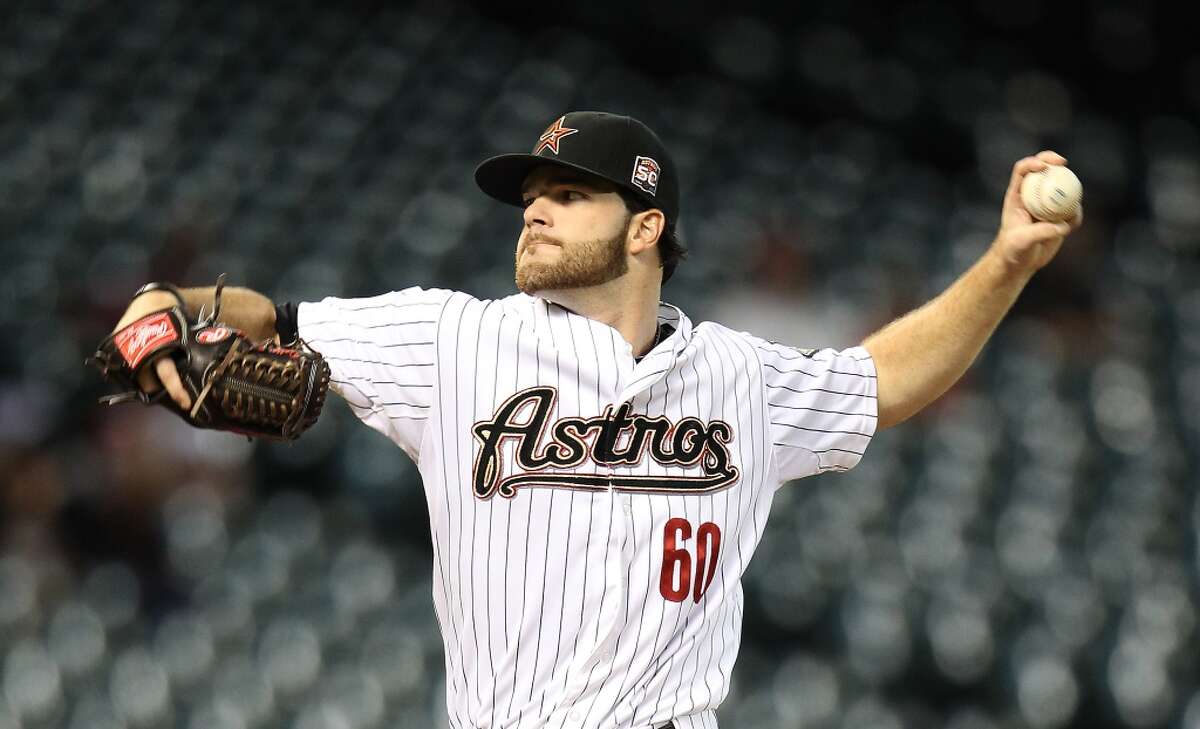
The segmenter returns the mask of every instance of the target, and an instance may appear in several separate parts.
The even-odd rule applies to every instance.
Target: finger
[[[1011,206],[1020,204],[1020,187],[1023,179],[1028,173],[1041,170],[1048,166],[1046,162],[1036,157],[1026,157],[1017,161],[1014,165],[1009,184],[1005,197],[1005,204]]]
[[[189,410],[191,406],[190,398],[180,379],[174,361],[168,357],[164,357],[155,362],[155,369],[160,381],[174,402],[182,409]]]
[[[1045,150],[1040,152],[1036,155],[1037,159],[1053,165],[1066,165],[1067,159],[1063,156],[1051,150]]]
[[[160,383],[153,369],[149,368],[143,368],[138,375],[138,384],[141,390],[148,394],[152,394],[161,389]]]

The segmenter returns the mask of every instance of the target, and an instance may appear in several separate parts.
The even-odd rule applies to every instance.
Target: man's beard
[[[515,281],[518,289],[527,294],[533,294],[538,291],[571,289],[601,285],[624,275],[628,270],[628,263],[625,256],[625,225],[620,232],[610,239],[601,239],[564,245],[556,261],[550,262],[527,260],[523,262],[519,253],[515,267]]]

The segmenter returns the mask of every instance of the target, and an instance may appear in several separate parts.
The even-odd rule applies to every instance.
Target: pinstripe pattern
[[[617,330],[525,294],[487,302],[456,292],[414,288],[365,299],[328,299],[299,306],[300,335],[330,360],[335,388],[364,422],[392,439],[416,461],[422,475],[434,544],[433,599],[445,646],[449,722],[455,729],[543,727],[657,727],[672,720],[678,729],[717,729],[715,710],[726,695],[740,641],[743,599],[740,579],[762,535],[775,489],[785,481],[855,466],[869,442],[876,423],[875,372],[865,349],[801,351],[707,322],[696,327],[675,307],[660,306],[660,319],[676,330],[638,362]],[[508,491],[494,486],[515,475],[526,476]],[[615,410],[629,403],[623,427]]]

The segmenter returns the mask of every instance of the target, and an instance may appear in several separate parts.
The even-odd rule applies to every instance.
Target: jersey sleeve
[[[846,471],[858,463],[875,431],[877,423],[877,384],[875,367],[870,354],[860,346],[839,351],[832,349],[799,349],[755,338],[761,366],[768,410],[769,430],[781,483],[828,471]]]
[[[446,302],[453,292],[415,287],[374,297],[348,299],[329,297],[317,302],[302,302],[298,308],[298,332],[301,339],[327,359],[331,369],[331,388],[345,399],[357,417],[395,442],[417,462],[423,432],[435,403],[436,357],[435,341],[439,320]]]

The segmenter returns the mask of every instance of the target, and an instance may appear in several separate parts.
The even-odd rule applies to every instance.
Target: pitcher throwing
[[[1049,261],[1083,216],[1059,223],[1033,221],[1018,195],[1023,175],[1066,161],[1048,150],[1014,164],[998,233],[988,252],[941,295],[849,349],[798,349],[708,322],[694,324],[681,309],[660,301],[660,289],[684,256],[675,229],[680,209],[677,169],[659,137],[635,119],[601,112],[572,112],[559,117],[536,139],[531,153],[496,156],[477,167],[475,181],[491,197],[524,209],[515,255],[516,295],[490,302],[451,290],[408,288],[369,298],[279,304],[244,288],[225,290],[221,321],[258,343],[276,337],[286,346],[319,353],[330,368],[330,384],[362,421],[389,437],[418,464],[432,530],[434,603],[444,640],[449,723],[457,729],[560,727],[715,729],[716,710],[727,693],[740,642],[743,600],[740,580],[762,535],[776,488],[797,478],[854,467],[877,431],[907,419],[946,391],[966,370],[1034,272]],[[164,387],[180,414],[190,412],[204,382],[179,380],[185,346],[154,352],[129,370],[146,394]],[[177,304],[173,294],[158,287],[136,296],[115,334]],[[211,287],[180,292],[189,316],[213,301]]]

